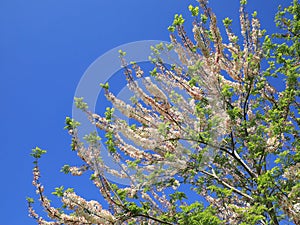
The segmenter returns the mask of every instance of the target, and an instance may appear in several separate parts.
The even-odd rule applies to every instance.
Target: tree
[[[135,94],[130,105],[116,97],[109,89],[109,84],[102,84],[107,99],[113,104],[113,108],[107,108],[105,115],[101,116],[90,111],[82,98],[75,99],[77,107],[83,110],[95,126],[106,133],[104,139],[107,148],[114,159],[121,167],[120,171],[107,167],[101,158],[100,138],[97,133],[86,134],[85,139],[87,146],[78,136],[79,123],[70,118],[66,119],[66,128],[72,136],[72,148],[85,163],[82,167],[64,165],[62,172],[80,175],[87,170],[92,171],[91,179],[99,190],[109,205],[109,209],[103,209],[101,203],[87,200],[77,195],[73,189],[56,188],[53,194],[61,198],[63,205],[60,209],[53,207],[44,193],[44,188],[39,179],[40,175],[38,160],[45,151],[37,147],[32,152],[35,162],[33,183],[39,196],[39,200],[53,222],[47,222],[33,210],[33,198],[28,198],[30,215],[37,220],[39,224],[170,224],[278,224],[289,221],[300,225],[300,191],[299,100],[300,34],[300,4],[295,0],[287,7],[278,11],[275,22],[282,32],[271,36],[265,35],[265,31],[260,29],[260,24],[255,11],[250,17],[245,10],[246,1],[241,1],[240,14],[241,36],[234,34],[231,28],[231,20],[227,18],[223,20],[227,36],[225,42],[217,25],[217,19],[205,0],[199,0],[199,6],[188,6],[193,18],[193,40],[186,34],[182,15],[175,15],[173,24],[169,27],[171,44],[153,46],[152,61],[155,67],[150,73],[152,77],[146,77],[139,64],[126,62],[126,54],[120,50],[120,56],[130,90]],[[162,52],[167,53],[174,50],[181,62],[168,66],[161,58]],[[130,185],[125,187],[107,180],[107,173],[130,179]],[[285,84],[281,91],[275,88],[270,78],[279,80]],[[130,119],[130,123],[116,116],[113,110],[118,110]],[[143,83],[134,82],[136,78],[141,78]]]

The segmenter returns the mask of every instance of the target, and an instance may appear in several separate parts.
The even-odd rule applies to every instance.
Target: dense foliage
[[[193,18],[193,39],[187,35],[184,26],[185,20],[182,15],[175,15],[173,24],[169,27],[171,44],[153,46],[153,54],[151,60],[155,67],[147,77],[138,63],[126,63],[126,53],[120,51],[121,62],[128,82],[128,87],[134,94],[130,104],[119,99],[111,92],[108,84],[101,85],[108,100],[113,104],[113,108],[108,108],[103,116],[91,112],[81,97],[74,100],[78,108],[82,109],[96,127],[105,132],[104,137],[99,137],[97,133],[86,134],[85,139],[88,145],[78,138],[77,131],[80,127],[79,123],[70,118],[66,119],[66,128],[72,136],[72,148],[85,163],[83,167],[63,166],[62,172],[79,175],[87,171],[92,171],[91,179],[109,204],[109,209],[103,209],[101,203],[93,200],[89,201],[77,195],[73,189],[56,188],[54,194],[62,199],[63,208],[54,208],[44,193],[44,188],[40,181],[40,172],[37,160],[46,152],[37,147],[31,154],[35,159],[33,184],[36,189],[43,207],[53,222],[47,222],[33,210],[33,198],[28,198],[30,215],[41,224],[182,224],[190,225],[207,224],[272,224],[289,223],[300,224],[300,161],[299,120],[300,16],[300,4],[295,0],[287,8],[279,9],[275,21],[281,33],[266,35],[260,26],[256,11],[250,16],[245,12],[246,1],[241,1],[240,10],[241,35],[236,35],[231,28],[232,19],[226,18],[223,22],[227,35],[221,36],[216,17],[205,0],[198,0],[198,6],[188,6]],[[120,166],[120,172],[106,165],[101,158],[101,138],[114,159]],[[176,63],[167,66],[160,55],[175,51],[179,59]],[[110,174],[129,180],[131,184],[126,187],[119,185],[108,180],[106,174]],[[113,111],[118,111],[130,119],[130,123],[116,115]],[[275,88],[278,83],[283,83],[279,88]],[[137,78],[143,82],[136,82]]]

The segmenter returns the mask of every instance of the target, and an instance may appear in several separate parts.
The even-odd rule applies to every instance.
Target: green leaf
[[[66,127],[65,125],[64,129],[71,130],[75,129],[76,128],[80,125],[80,123],[69,117],[66,117],[65,121]]]
[[[150,75],[154,77],[157,76],[157,68],[155,67],[151,72],[150,70]]]
[[[68,174],[70,171],[70,166],[68,165],[64,165],[60,171],[61,172],[66,173],[64,174]]]
[[[247,0],[241,0],[240,3],[242,5],[246,5],[247,4]]]
[[[90,145],[95,145],[99,144],[99,142],[101,139],[98,135],[96,131],[94,131],[89,134],[84,136],[83,139],[87,141]]]
[[[106,110],[105,115],[105,117],[108,121],[112,121],[111,120],[113,116],[114,110],[114,108],[107,107]]]
[[[34,199],[30,197],[26,197],[26,202],[27,200],[28,204],[33,204],[34,203]]]
[[[91,174],[90,179],[90,180],[94,180],[98,178],[97,177],[95,174]]]
[[[183,25],[183,24],[185,20],[181,14],[180,15],[176,14],[175,13],[173,24],[173,26],[179,26]]]
[[[175,32],[175,26],[169,26],[168,29],[168,31],[172,33]]]
[[[136,124],[132,124],[130,127],[130,129],[133,129],[131,130],[136,131],[137,127]]]
[[[167,50],[170,51],[174,48],[174,46],[171,42],[170,44],[166,44]]]
[[[121,50],[117,51],[119,52],[120,57],[122,57],[126,56],[126,52],[125,52]]]
[[[189,11],[193,14],[191,15],[195,17],[198,16],[199,12],[199,7],[197,6],[195,7],[191,5],[188,6]]]
[[[226,18],[222,21],[225,27],[227,28],[232,24],[232,20],[227,17],[228,18]]]
[[[108,82],[104,83],[106,84],[100,83],[100,87],[101,87],[107,90],[109,89],[109,83]]]
[[[38,147],[34,148],[36,149],[32,149],[32,153],[31,151],[30,155],[37,159],[40,158],[42,158],[40,157],[48,151],[44,150],[43,150]]]
[[[197,80],[193,77],[194,78],[190,78],[192,79],[188,81],[190,82],[188,82],[191,87],[192,87],[196,86],[197,82]]]
[[[205,14],[201,14],[200,19],[201,17],[201,22],[204,23],[206,23],[208,19],[208,18]]]
[[[164,48],[164,46],[162,42],[160,43],[155,45],[155,48],[160,51],[162,51]]]
[[[179,200],[180,201],[184,200],[182,199],[187,199],[187,197],[185,193],[183,192],[176,191],[174,194],[170,194],[171,202],[175,203],[175,202]]]
[[[83,110],[87,110],[88,108],[87,102],[86,104],[83,100],[83,97],[79,98],[75,97],[74,99],[75,103],[75,106],[79,109]]]
[[[52,194],[57,196],[58,197],[63,197],[64,193],[64,186],[59,186],[61,187],[56,187],[54,192],[52,192]]]

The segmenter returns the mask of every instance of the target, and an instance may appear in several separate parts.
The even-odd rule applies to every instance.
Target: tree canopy
[[[85,163],[81,167],[65,165],[61,171],[76,176],[86,172],[91,172],[90,179],[110,206],[105,210],[101,203],[78,196],[72,188],[57,187],[53,193],[62,200],[62,207],[54,207],[44,192],[44,187],[40,180],[39,159],[46,151],[36,147],[31,153],[34,158],[33,181],[39,199],[51,222],[36,213],[33,207],[34,198],[27,198],[30,214],[40,224],[180,224],[188,225],[218,224],[300,224],[300,161],[299,120],[300,16],[300,4],[295,0],[286,8],[279,8],[274,21],[281,32],[270,35],[260,28],[260,23],[256,11],[250,15],[246,12],[246,0],[240,2],[240,22],[241,34],[235,34],[231,26],[232,21],[229,17],[222,21],[227,35],[221,35],[216,16],[205,0],[197,0],[198,4],[187,6],[192,16],[192,37],[186,34],[185,25],[188,20],[177,14],[169,27],[171,44],[160,44],[152,47],[153,54],[150,59],[154,66],[148,76],[136,62],[126,62],[126,53],[120,51],[121,63],[130,89],[134,95],[130,104],[120,99],[111,91],[108,83],[101,85],[113,107],[107,108],[104,115],[99,115],[89,109],[83,98],[75,98],[75,105],[85,112],[91,123],[104,132],[102,136],[95,132],[87,134],[82,141],[77,134],[81,124],[70,117],[66,117],[66,128],[72,137],[71,147]],[[120,169],[110,168],[103,160],[101,154],[101,139]],[[107,179],[107,173],[130,181],[127,186],[117,184]],[[162,55],[175,52],[179,58],[170,65],[163,61]],[[279,90],[273,85],[274,80],[283,84]],[[116,115],[115,111],[121,112],[128,120]]]

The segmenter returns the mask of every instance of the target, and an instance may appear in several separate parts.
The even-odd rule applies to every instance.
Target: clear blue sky
[[[70,151],[70,136],[63,130],[65,117],[71,115],[72,109],[72,102],[77,84],[85,71],[94,60],[111,49],[125,43],[142,40],[169,40],[167,27],[171,22],[175,13],[187,14],[187,6],[191,3],[196,4],[196,1],[170,0],[154,0],[150,1],[132,0],[127,1],[119,0],[110,1],[98,0],[81,1],[77,0],[1,0],[0,5],[0,92],[1,99],[0,121],[0,148],[1,184],[0,188],[1,198],[1,216],[0,225],[36,224],[34,220],[27,216],[26,195],[34,196],[34,190],[31,184],[32,159],[29,155],[31,149],[38,146],[49,151],[41,161],[42,180],[46,187],[46,193],[52,192],[55,187],[62,185],[74,187],[78,193],[86,197],[99,199],[98,191],[89,182],[87,177],[73,178],[60,173],[60,168],[65,164],[80,163],[75,154]],[[273,19],[278,4],[286,1],[265,0],[261,1],[249,0],[249,11],[256,9],[264,27],[269,33],[274,31]],[[234,25],[238,24],[238,0],[231,0],[223,1],[211,0],[211,5],[219,17],[219,21],[227,16],[235,20]],[[252,2],[257,2],[255,7]]]

